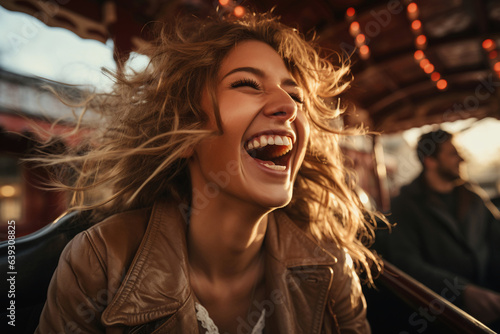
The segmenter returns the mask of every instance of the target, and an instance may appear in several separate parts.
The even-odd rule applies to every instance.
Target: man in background
[[[464,161],[453,144],[451,133],[439,130],[422,135],[418,142],[417,153],[423,168],[422,173],[412,182],[401,189],[400,194],[391,202],[391,213],[388,217],[391,223],[397,224],[390,235],[386,235],[378,241],[376,248],[388,260],[451,302],[462,308],[480,321],[495,328],[500,324],[500,222],[494,216],[485,203],[460,176],[460,165]]]

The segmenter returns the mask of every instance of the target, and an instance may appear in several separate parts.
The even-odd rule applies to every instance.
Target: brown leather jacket
[[[189,282],[184,220],[176,206],[158,201],[153,208],[133,211],[115,215],[76,236],[64,250],[49,288],[47,300],[36,333],[42,334],[61,333],[198,333],[193,294]],[[338,247],[331,247],[328,251],[314,242],[283,213],[277,210],[269,221],[265,242],[266,265],[265,274],[267,298],[258,306],[266,308],[266,333],[369,333],[370,329],[366,319],[366,306],[358,278],[352,268],[352,263]],[[243,332],[249,332],[250,326],[242,320],[240,328]]]

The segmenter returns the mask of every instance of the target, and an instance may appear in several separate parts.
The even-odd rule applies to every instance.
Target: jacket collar
[[[154,205],[145,234],[126,275],[119,289],[102,315],[102,322],[106,325],[122,324],[129,326],[135,326],[173,315],[180,309],[192,304],[194,318],[194,302],[190,285],[185,283],[189,281],[188,260],[186,238],[186,223],[178,207],[163,201],[158,201]],[[287,268],[299,267],[304,268],[315,268],[334,265],[338,261],[332,253],[321,247],[310,238],[281,211],[275,211],[270,217],[266,234],[265,247],[267,255],[279,263],[284,272]],[[274,272],[270,274],[266,268],[266,281],[268,275],[277,276],[281,275],[280,269],[274,268]],[[196,318],[184,319],[185,323],[196,323]]]
[[[323,321],[333,278],[333,268],[338,259],[331,253],[340,254],[338,249],[331,249],[332,253],[322,247],[314,241],[303,231],[282,211],[276,211],[270,217],[265,241],[266,259],[266,267],[265,274],[267,297],[262,303],[267,305],[270,316],[266,322],[266,328],[273,333],[287,333],[306,332],[312,334],[318,334],[323,328]]]
[[[274,258],[288,268],[307,266],[327,266],[335,264],[337,261],[336,257],[326,249],[322,247],[297,226],[283,211],[278,210],[273,212],[270,217],[266,233],[266,239],[265,246],[267,254]]]

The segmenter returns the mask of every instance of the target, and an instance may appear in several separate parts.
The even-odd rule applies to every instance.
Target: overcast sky
[[[36,76],[72,84],[88,84],[93,85],[100,89],[105,88],[110,85],[110,81],[102,74],[100,69],[104,67],[114,70],[115,66],[112,56],[113,47],[112,42],[104,44],[95,40],[79,38],[76,34],[61,28],[48,27],[32,16],[22,13],[9,11],[0,6],[0,67],[8,71],[31,76]]]

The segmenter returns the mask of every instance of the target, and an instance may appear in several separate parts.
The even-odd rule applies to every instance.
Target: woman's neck
[[[211,201],[201,208],[196,208],[191,212],[190,222],[187,236],[190,267],[195,271],[204,274],[210,280],[229,280],[245,274],[253,270],[259,258],[267,227],[268,219],[268,213],[251,208],[249,204],[222,203],[218,201]]]
[[[268,213],[257,214],[258,210],[252,210],[248,204],[244,205],[220,201],[212,201],[202,207],[192,208],[187,236],[190,271],[190,281],[194,295],[206,309],[221,332],[236,333],[240,325],[239,320],[247,321],[254,300],[264,299],[265,290],[263,282],[264,272],[264,264],[263,243],[268,221]]]

